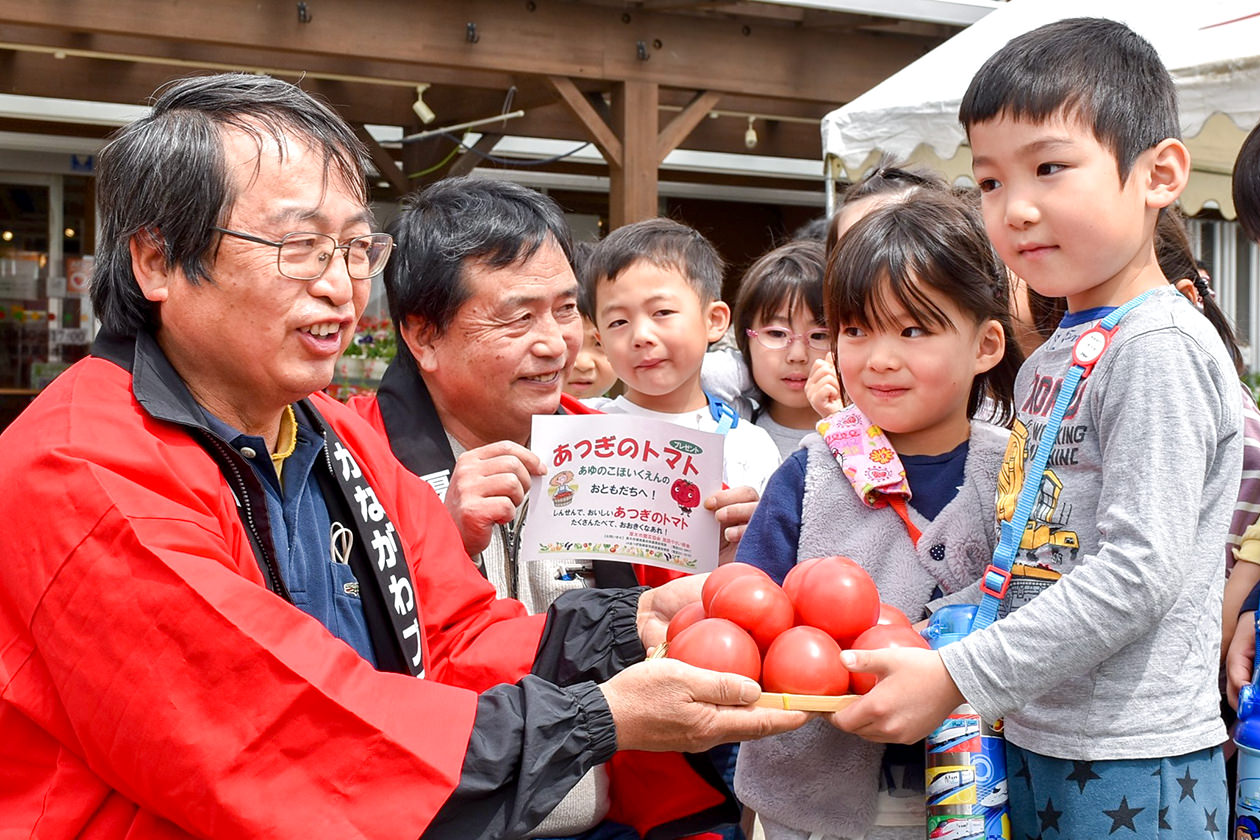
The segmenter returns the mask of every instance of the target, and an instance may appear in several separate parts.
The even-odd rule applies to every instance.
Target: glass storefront
[[[86,290],[91,268],[95,232],[93,182],[86,176],[0,171],[0,425],[5,425],[56,375],[88,352],[92,324]]]

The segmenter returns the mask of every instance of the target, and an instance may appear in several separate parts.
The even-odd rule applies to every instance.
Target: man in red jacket
[[[393,243],[370,229],[362,150],[342,120],[290,84],[244,74],[182,80],[163,91],[149,116],[122,130],[100,155],[101,242],[91,296],[103,329],[91,356],[60,376],[0,438],[0,470],[9,485],[0,499],[0,733],[0,834],[37,837],[499,838],[521,836],[550,811],[579,777],[619,748],[674,750],[763,735],[800,725],[802,715],[748,707],[759,691],[750,681],[667,662],[636,663],[694,587],[577,593],[544,616],[527,617],[518,603],[500,600],[466,560],[461,538],[427,485],[400,467],[369,425],[321,394]]]

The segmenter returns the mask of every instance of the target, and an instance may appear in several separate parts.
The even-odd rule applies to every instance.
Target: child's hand
[[[1225,664],[1227,679],[1227,697],[1231,706],[1236,709],[1238,704],[1238,693],[1241,687],[1251,681],[1255,650],[1256,614],[1250,611],[1239,615],[1236,627],[1225,656]]]
[[[832,354],[829,352],[824,358],[815,360],[811,369],[805,388],[805,394],[810,405],[820,417],[827,417],[843,408],[842,393]]]
[[[740,486],[732,488],[720,490],[704,501],[704,508],[713,511],[720,530],[719,564],[733,561],[739,541],[745,531],[759,500],[759,493],[751,486]]]
[[[847,708],[832,714],[830,719],[834,726],[872,741],[911,744],[929,735],[950,712],[965,701],[937,652],[913,648],[892,648],[872,651],[845,651],[843,657],[847,669],[877,674],[879,681],[872,690]]]

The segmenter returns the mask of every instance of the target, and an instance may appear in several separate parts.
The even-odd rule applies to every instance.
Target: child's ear
[[[707,340],[710,345],[719,340],[725,333],[730,324],[731,312],[729,306],[721,300],[716,300],[709,303],[706,309],[706,316],[708,325],[707,334]]]
[[[1183,278],[1176,281],[1174,287],[1195,306],[1202,309],[1202,299],[1193,281],[1188,278]]]
[[[1147,186],[1147,207],[1159,209],[1172,205],[1181,194],[1187,184],[1191,165],[1189,151],[1179,139],[1167,138],[1150,150],[1149,179]]]
[[[411,353],[421,371],[431,372],[437,368],[437,357],[436,346],[439,332],[425,319],[412,315],[403,319],[400,337]]]
[[[977,376],[992,369],[1000,362],[1004,355],[1006,346],[1006,335],[1001,325],[996,319],[989,319],[981,324],[978,329],[976,352],[976,363],[974,371]]]

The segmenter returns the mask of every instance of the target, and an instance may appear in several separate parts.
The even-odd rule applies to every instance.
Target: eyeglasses
[[[828,331],[824,328],[816,328],[804,333],[795,333],[785,328],[779,327],[769,327],[761,330],[745,329],[746,335],[755,339],[764,347],[769,350],[783,350],[799,339],[805,342],[810,349],[824,352],[830,349],[830,337]]]
[[[385,233],[375,233],[355,237],[340,245],[335,238],[327,234],[300,232],[286,234],[280,241],[272,241],[257,236],[215,226],[212,230],[240,239],[277,248],[277,268],[283,276],[302,281],[315,281],[323,276],[337,251],[343,252],[348,274],[353,279],[366,280],[381,272],[385,266],[394,247],[393,237]]]

